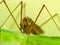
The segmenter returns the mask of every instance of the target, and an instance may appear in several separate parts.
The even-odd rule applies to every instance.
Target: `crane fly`
[[[3,3],[4,3],[6,7],[10,14],[3,23],[0,27],[1,29],[3,27],[6,22],[9,18],[11,16],[14,21],[16,24],[19,30],[23,33],[30,34],[39,35],[44,33],[43,29],[40,28],[50,20],[52,19],[55,25],[60,32],[60,29],[56,23],[53,17],[57,16],[59,15],[55,14],[52,16],[48,9],[47,8],[45,4],[44,3],[36,18],[34,22],[30,17],[26,17],[22,18],[23,13],[22,15],[23,11],[22,13],[24,3],[23,2],[23,1],[20,2],[12,12],[11,11],[8,6],[5,0],[4,0],[0,2],[0,4]],[[36,24],[37,20],[39,17],[41,13],[44,8],[46,9],[49,14],[50,18],[42,24],[40,25],[42,26],[40,26]],[[20,21],[21,19],[20,26],[17,24],[17,22],[12,13],[16,10],[19,5],[21,5],[21,17]]]

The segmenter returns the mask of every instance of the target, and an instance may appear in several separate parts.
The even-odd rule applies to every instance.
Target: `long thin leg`
[[[0,3],[1,4],[3,1],[0,2]]]
[[[60,23],[60,18],[58,14],[56,14],[59,21],[59,25]]]
[[[16,24],[19,30],[20,30],[20,28],[17,23],[13,15],[8,6],[5,1],[6,0],[3,0],[4,3],[8,10],[11,15],[11,16]]]
[[[52,19],[51,16],[50,18],[40,25],[40,27],[41,27],[46,24],[46,23]],[[53,18],[57,16],[58,17],[57,13],[52,16]],[[58,18],[58,20],[59,20],[59,19]]]
[[[45,6],[46,5],[43,5],[39,13],[38,14],[38,15],[35,20],[35,24],[40,15],[42,11]]]
[[[8,19],[9,19],[10,15],[9,15],[0,27],[0,30],[2,28]]]
[[[16,18],[14,19],[18,20],[19,18],[20,13],[19,11],[17,15],[16,13]],[[13,22],[9,27],[11,29],[16,25],[12,25],[15,23]]]
[[[22,23],[22,19],[23,7],[23,1],[21,1],[21,16],[20,20]],[[22,28],[21,30],[22,26],[21,25],[20,29],[22,33]]]
[[[24,17],[25,17],[26,5],[24,2]]]
[[[9,15],[0,27],[1,29],[7,21],[11,15]],[[17,8],[18,8],[21,3],[20,1],[19,3],[14,9],[12,12],[13,14]]]
[[[35,24],[36,22],[39,17],[41,13],[44,8],[45,7],[47,11],[49,14],[49,15],[53,20],[53,21],[55,24],[58,30],[60,31],[60,29],[53,18],[51,14],[45,5],[43,5],[39,13],[38,14],[37,18],[35,20]]]
[[[21,1],[21,23],[22,21],[22,17],[23,5],[23,1]]]
[[[59,31],[60,31],[60,29],[53,18],[51,14],[47,8],[45,5],[45,7],[46,9],[49,14],[49,15],[52,19],[56,26]]]

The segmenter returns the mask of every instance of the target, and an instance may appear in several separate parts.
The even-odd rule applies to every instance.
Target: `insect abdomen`
[[[42,29],[37,25],[35,24],[33,29],[32,30],[33,32],[32,33],[36,35],[39,35],[44,33]]]

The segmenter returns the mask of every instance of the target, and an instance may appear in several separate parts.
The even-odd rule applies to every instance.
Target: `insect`
[[[60,32],[60,29],[53,18],[54,17],[59,15],[55,14],[53,17],[47,8],[45,4],[44,3],[36,18],[34,22],[30,17],[26,17],[22,18],[22,14],[23,6],[23,1],[20,2],[12,12],[10,10],[5,0],[1,1],[0,3],[1,4],[3,2],[5,5],[10,14],[4,22],[0,27],[1,29],[2,27],[6,22],[10,16],[12,17],[17,26],[20,31],[24,33],[29,34],[39,35],[44,33],[43,29],[39,28],[41,27],[45,24],[50,20],[52,19],[55,24],[55,25]],[[41,13],[44,8],[46,9],[49,14],[49,16],[52,18],[50,18],[46,21],[40,26],[39,26],[36,24],[37,20],[39,17]],[[12,13],[14,12],[19,5],[21,5],[21,19],[20,28],[18,25]]]

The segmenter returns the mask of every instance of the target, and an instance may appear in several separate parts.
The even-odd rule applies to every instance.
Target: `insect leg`
[[[1,4],[3,1],[0,2],[0,3]]]
[[[26,5],[25,2],[23,8],[24,6],[23,10],[24,8],[24,18],[25,16]]]
[[[46,23],[52,19],[52,18],[49,18],[49,19],[40,25],[40,27],[41,27],[46,24]],[[59,21],[60,21],[58,16],[57,13],[52,16],[53,18],[56,17],[57,16]]]
[[[46,9],[49,14],[49,15],[52,19],[56,26],[59,31],[60,31],[60,29],[53,18],[51,14],[47,8],[45,5],[45,7]]]
[[[21,23],[22,21],[22,17],[23,5],[23,1],[21,1]]]
[[[35,24],[42,11],[44,7],[45,7],[50,16],[53,20],[58,30],[60,30],[58,26],[53,18],[51,14],[45,5],[43,5],[39,13],[38,14],[37,18],[35,20]]]
[[[9,15],[5,20],[1,26],[0,27],[1,29],[7,21],[11,15]],[[12,13],[14,13],[17,8],[18,8],[21,3],[20,1],[19,4],[13,9]]]
[[[42,11],[45,6],[46,5],[43,5],[39,13],[38,14],[38,15],[35,20],[35,24],[40,15]]]
[[[6,0],[3,0],[4,3],[8,10],[12,17],[18,28],[20,31],[20,28],[17,23],[13,15],[8,6],[5,1]]]

